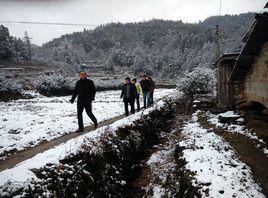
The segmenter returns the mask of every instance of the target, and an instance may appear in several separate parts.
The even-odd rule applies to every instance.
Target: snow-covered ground
[[[11,189],[15,189],[31,180],[38,180],[35,175],[31,170],[32,169],[40,168],[46,165],[47,163],[58,164],[60,159],[63,159],[67,156],[76,153],[82,149],[81,147],[86,141],[88,145],[93,145],[91,151],[91,152],[98,151],[101,147],[100,145],[102,141],[98,141],[106,135],[115,136],[115,130],[119,127],[132,124],[135,120],[139,119],[143,115],[148,114],[155,109],[162,107],[164,103],[163,101],[159,101],[152,107],[120,120],[113,123],[113,124],[99,128],[96,130],[91,132],[72,139],[56,147],[39,154],[34,157],[23,162],[17,165],[16,167],[9,169],[0,172],[0,197],[3,192],[2,191],[4,186]],[[162,91],[166,93],[170,91],[168,91]],[[160,95],[160,92],[157,93]],[[164,93],[161,94],[165,95]]]
[[[32,99],[24,99],[8,102],[0,102],[0,140],[1,138],[0,147],[0,156],[9,151],[16,150],[21,150],[38,145],[41,141],[48,141],[66,134],[73,132],[78,128],[76,116],[76,104],[69,104],[70,96],[60,97],[48,97],[42,96],[36,93],[30,93],[36,97]],[[106,91],[102,92],[97,92],[95,101],[93,103],[93,111],[99,122],[124,114],[123,102],[120,99],[120,91]],[[171,94],[174,93],[174,89],[157,89],[155,92],[155,100],[159,99]],[[85,126],[91,125],[91,122],[84,112],[84,122]],[[3,155],[0,159],[4,159]]]
[[[203,197],[259,197],[257,198],[265,197],[261,192],[260,186],[253,180],[252,173],[249,167],[238,159],[238,157],[231,145],[228,143],[221,137],[212,131],[202,128],[198,122],[197,112],[193,114],[193,115],[190,121],[185,124],[182,132],[183,140],[179,143],[181,147],[185,147],[182,158],[186,161],[185,168],[193,173],[192,185],[200,187],[199,191]]]
[[[172,194],[178,191],[179,191],[179,187],[180,185],[177,177],[176,176],[176,163],[174,158],[174,154],[176,143],[176,139],[177,137],[172,135],[175,132],[171,132],[168,136],[169,139],[165,145],[156,152],[152,154],[146,163],[147,165],[150,169],[150,183],[145,188],[147,192],[148,193],[152,192],[152,198],[173,197]],[[175,192],[171,192],[171,185],[172,183],[173,191],[176,191]]]
[[[259,138],[256,133],[246,128],[246,126],[242,124],[240,124],[244,122],[244,118],[242,118],[239,114],[232,111],[227,111],[227,112],[220,114],[213,114],[209,112],[206,112],[206,116],[207,115],[209,119],[208,120],[211,124],[215,125],[217,128],[221,128],[226,130],[226,132],[235,133],[237,133],[246,137],[254,141],[255,145],[256,149],[257,148],[261,147],[265,155],[268,157],[268,149],[266,148],[267,146],[263,139]],[[229,117],[238,118],[236,121],[237,124],[233,124],[221,123],[219,119],[219,116],[223,116]]]

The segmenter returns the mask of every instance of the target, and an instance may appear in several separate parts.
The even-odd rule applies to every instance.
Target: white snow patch
[[[153,198],[161,198],[165,196],[165,189],[160,186],[157,185],[153,187]]]
[[[219,114],[220,116],[225,117],[239,117],[241,116],[233,111],[227,111],[227,112]]]
[[[146,163],[147,165],[150,169],[150,182],[145,188],[147,192],[151,195],[151,190],[153,193],[153,197],[157,198],[158,197],[172,197],[172,193],[174,193],[174,189],[179,188],[179,184],[177,179],[176,176],[176,163],[174,157],[174,151],[176,147],[177,143],[177,141],[175,137],[177,137],[177,136],[173,134],[177,131],[175,130],[168,134],[167,133],[167,138],[169,139],[165,144],[158,148],[160,150],[158,150],[152,154]],[[173,183],[172,187],[171,188],[170,183]],[[169,185],[166,184],[169,183]]]
[[[268,149],[266,148],[263,149],[264,154],[268,157]]]
[[[244,118],[240,118],[236,120],[238,123],[243,123],[245,121]]]

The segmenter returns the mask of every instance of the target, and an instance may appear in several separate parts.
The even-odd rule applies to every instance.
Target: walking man
[[[143,93],[144,107],[145,109],[149,106],[150,102],[150,90],[151,86],[150,82],[147,78],[146,75],[142,75],[142,81],[141,79],[140,84],[142,88]]]
[[[136,78],[134,78],[133,80],[132,78],[132,83],[135,85],[137,94],[136,93],[136,98],[135,98],[137,105],[137,110],[140,111],[140,95],[142,95],[142,88],[139,82],[138,83]]]
[[[153,105],[154,101],[153,97],[154,99],[154,92],[156,85],[155,87],[155,83],[151,77],[148,77],[148,79],[150,82],[150,105]]]
[[[130,79],[131,78],[127,77],[125,79],[125,84],[123,86],[120,98],[123,98],[123,100],[125,108],[125,115],[127,116],[129,115],[128,104],[130,104],[131,108],[131,113],[134,114],[135,112],[134,104],[135,102],[135,98],[137,94],[135,85],[131,83]]]
[[[87,74],[85,70],[79,72],[80,80],[79,79],[76,83],[74,92],[72,97],[70,101],[72,103],[74,103],[76,97],[78,96],[77,105],[77,114],[78,120],[79,130],[81,133],[84,129],[83,120],[82,114],[85,107],[85,109],[87,114],[90,118],[94,124],[94,128],[96,129],[98,125],[96,117],[93,115],[92,110],[92,101],[94,101],[96,92],[94,82],[91,80],[87,78]]]

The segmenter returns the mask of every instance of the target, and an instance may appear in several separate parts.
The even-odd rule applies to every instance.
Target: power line
[[[41,22],[31,21],[33,22],[25,21],[0,21],[0,23],[4,23],[17,24],[25,24],[40,25],[51,25],[66,26],[87,26],[96,27],[100,25],[92,24],[87,24],[71,23],[60,23],[54,22],[56,23],[45,22]]]

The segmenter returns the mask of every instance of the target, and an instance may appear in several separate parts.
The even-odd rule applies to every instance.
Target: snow
[[[177,144],[177,130],[173,130],[168,133],[162,132],[161,136],[168,140],[164,144],[160,144],[160,145],[156,147],[157,149],[149,158],[146,163],[147,166],[150,170],[150,181],[148,185],[144,188],[148,194],[145,195],[145,197],[150,197],[151,194],[153,198],[168,197],[173,197],[175,193],[179,191],[180,186],[177,171],[177,165],[174,156],[175,149]]]
[[[86,142],[94,147],[91,152],[99,152],[101,142],[103,142],[99,140],[104,136],[110,135],[115,136],[115,130],[119,127],[127,125],[131,125],[134,121],[138,119],[143,115],[147,115],[156,108],[160,108],[164,105],[164,101],[159,101],[152,107],[115,122],[113,124],[99,128],[96,130],[72,139],[64,143],[46,151],[37,155],[32,158],[25,161],[17,165],[13,168],[5,170],[0,173],[0,186],[10,185],[14,187],[22,185],[26,183],[31,180],[38,180],[34,174],[31,170],[32,169],[40,168],[46,165],[47,163],[58,164],[60,159],[64,159],[67,155],[75,154],[81,150],[82,145]],[[165,94],[158,92],[158,97],[161,95],[165,95],[170,92],[166,90]]]
[[[227,112],[220,114],[218,114],[222,117],[239,117],[241,116],[233,111],[227,111]]]
[[[264,154],[268,157],[268,149],[266,148],[263,149]]]
[[[240,118],[236,120],[238,123],[242,123],[245,122],[244,118]]]
[[[165,184],[166,182],[166,172],[168,172],[170,170],[175,168],[175,165],[173,161],[171,162],[166,162],[168,161],[167,158],[171,156],[169,155],[172,155],[174,151],[174,149],[169,149],[171,150],[166,149],[165,150],[161,150],[155,153],[153,153],[147,162],[147,166],[148,164],[151,168],[152,169],[157,168],[158,170],[157,176],[161,181],[161,183]],[[160,165],[162,168],[162,170],[159,169]]]
[[[164,188],[160,187],[162,186],[155,185],[153,188],[153,198],[160,198],[164,197],[166,193]]]
[[[0,106],[1,110],[0,115],[0,139],[2,140],[0,143],[0,156],[9,151],[16,150],[20,151],[29,147],[33,147],[44,141],[48,141],[69,133],[73,132],[78,128],[76,116],[76,104],[69,103],[71,96],[59,97],[48,97],[42,96],[36,93],[30,93],[36,98],[30,99],[24,99],[8,102],[0,102]],[[124,114],[123,102],[120,99],[120,91],[105,91],[103,92],[97,92],[96,99],[93,103],[93,112],[96,116],[99,122],[113,118],[120,115]],[[174,92],[174,89],[157,89],[155,92],[155,100],[159,99]],[[84,114],[84,121],[85,127],[91,125],[91,120]],[[6,158],[2,155],[2,159]]]
[[[237,133],[242,135],[252,140],[256,141],[256,148],[258,148],[262,145],[263,147],[266,146],[265,142],[260,138],[255,133],[250,130],[246,128],[246,126],[240,124],[244,122],[244,119],[242,118],[237,119],[238,124],[225,124],[220,122],[219,119],[219,115],[223,115],[222,114],[216,115],[218,114],[214,114],[207,112],[206,111],[206,115],[209,117],[208,121],[212,124],[219,128],[225,129],[225,131],[232,133]],[[266,147],[263,150],[267,157],[268,157],[268,156],[265,152]],[[240,116],[239,114],[235,114],[235,115]]]
[[[192,115],[191,120],[184,125],[182,135],[184,138],[179,142],[180,146],[184,146],[183,157],[182,157],[186,162],[185,168],[193,173],[192,185],[200,187],[199,191],[203,197],[265,197],[261,192],[261,188],[253,179],[250,168],[245,164],[239,160],[234,150],[229,143],[228,143],[221,137],[210,130],[210,131],[201,127],[197,120],[198,111]]]
[[[150,184],[145,187],[146,191],[149,192],[152,190],[153,194],[152,196],[153,198],[157,198],[166,197],[168,193],[169,195],[171,194],[170,189],[167,188],[166,184],[172,180],[175,184],[177,182],[173,179],[176,169],[176,164],[173,157],[174,155],[174,145],[170,146],[167,145],[163,150],[159,150],[151,155],[151,156],[146,163],[150,170],[151,175],[150,180]]]

